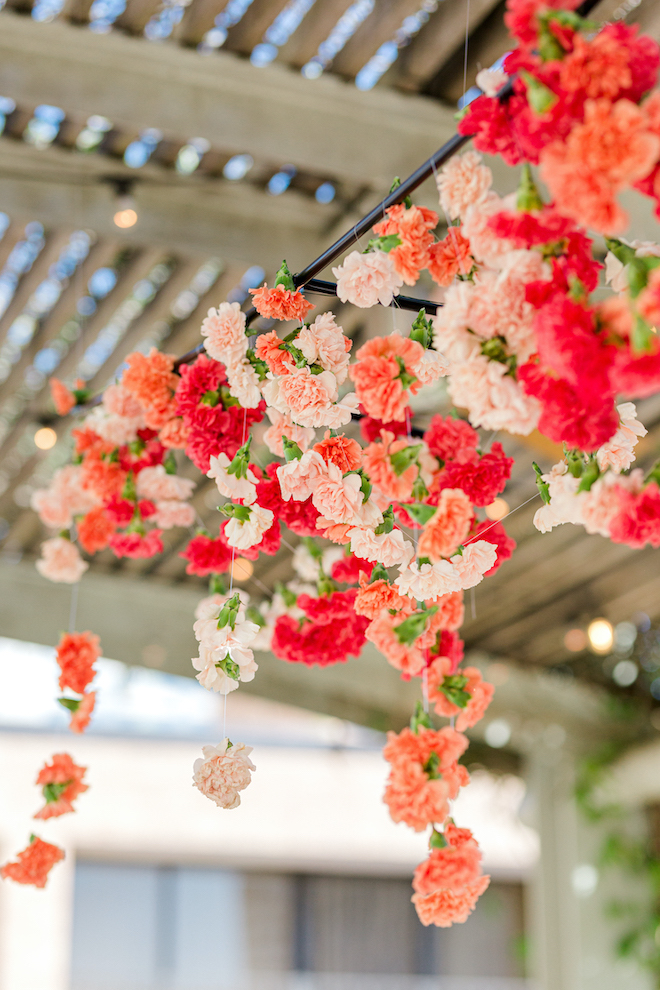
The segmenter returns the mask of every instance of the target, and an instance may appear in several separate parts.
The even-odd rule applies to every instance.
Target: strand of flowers
[[[473,151],[450,163],[437,178],[442,208],[454,223],[443,242],[434,241],[437,213],[405,202],[390,208],[364,253],[353,251],[335,271],[339,298],[362,307],[390,303],[403,284],[415,284],[423,267],[446,289],[445,305],[431,326],[421,313],[407,338],[397,333],[365,343],[349,367],[350,343],[329,312],[305,325],[309,308],[284,264],[273,287],[253,291],[260,315],[301,324],[283,339],[273,331],[249,347],[245,317],[236,303],[211,310],[202,328],[207,355],[173,375],[174,358],[158,353],[129,355],[127,372],[75,435],[82,487],[98,498],[96,517],[81,517],[79,541],[87,551],[109,545],[117,555],[149,556],[161,547],[154,502],[139,487],[150,468],[161,482],[174,465],[169,450],[181,448],[230,501],[217,537],[197,534],[184,552],[190,574],[219,574],[229,569],[236,551],[252,559],[278,551],[282,521],[299,537],[322,536],[349,549],[321,579],[316,596],[302,591],[293,605],[286,588],[262,614],[273,651],[291,662],[333,663],[358,653],[367,636],[405,676],[424,676],[439,714],[459,714],[464,729],[483,714],[489,690],[469,667],[458,673],[463,590],[472,587],[511,553],[512,541],[494,527],[481,540],[473,509],[503,490],[511,466],[499,444],[482,455],[474,426],[528,435],[536,427],[571,450],[572,478],[590,471],[602,447],[629,449],[614,401],[618,391],[644,397],[657,389],[659,345],[648,319],[654,297],[653,262],[618,258],[634,276],[635,291],[591,306],[587,297],[597,284],[600,266],[572,211],[544,205],[526,168],[518,195],[501,199],[491,189],[491,173]],[[629,34],[604,30],[586,42],[580,33],[592,28],[573,14],[512,0],[507,17],[521,39],[521,50],[510,57],[528,59],[513,98],[502,112],[517,148],[522,124],[544,141],[554,126],[568,145],[590,111],[595,65],[603,66],[609,97],[624,101],[656,80],[658,49]],[[256,672],[252,647],[264,633],[236,595],[204,602],[197,616],[199,680],[226,694]],[[390,804],[399,815],[396,781],[405,781],[407,808],[427,801],[426,822],[435,837],[463,775],[456,763],[458,742],[445,754],[443,729],[422,762],[408,749],[407,778],[401,776],[393,740]],[[252,768],[247,747],[232,747],[227,739],[196,768],[196,784],[222,805],[235,807]],[[408,435],[409,396],[446,374],[453,403],[468,410],[470,423],[437,417],[419,444]],[[434,873],[435,889],[418,890],[420,915],[441,925],[461,918],[477,896]],[[258,422],[266,411],[271,423],[264,440],[275,458],[264,472],[252,463],[241,426]],[[87,567],[74,548],[58,546],[47,551],[42,565],[54,575],[65,564]],[[486,95],[468,113],[493,116],[491,130],[482,125],[477,144],[505,129]],[[543,106],[537,90],[547,73],[572,96]],[[600,182],[603,163],[583,146],[582,174]],[[360,406],[365,446],[337,431],[347,425]],[[410,731],[419,745],[433,729],[417,716]],[[81,397],[55,384],[63,410]],[[344,592],[335,586],[337,568],[353,575]],[[407,539],[402,528],[421,531],[418,542]],[[483,86],[502,85],[502,77],[482,78]],[[461,890],[460,903],[438,893]],[[458,846],[446,828],[442,841]],[[342,391],[350,376],[355,392]],[[45,502],[59,496],[52,485]],[[620,173],[630,180],[629,162]]]

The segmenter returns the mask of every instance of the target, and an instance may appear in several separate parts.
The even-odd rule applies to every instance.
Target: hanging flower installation
[[[430,835],[428,859],[415,870],[413,902],[424,925],[464,922],[488,884],[474,836],[451,819],[451,804],[470,778],[460,760],[469,745],[465,732],[483,717],[494,693],[477,668],[463,665],[463,595],[502,566],[516,548],[501,522],[485,521],[480,512],[504,490],[513,464],[499,442],[483,442],[478,429],[528,436],[535,429],[564,446],[565,457],[546,474],[534,465],[542,504],[533,521],[543,532],[568,521],[632,547],[660,546],[660,466],[646,475],[634,465],[636,443],[646,432],[632,402],[660,390],[660,247],[620,239],[626,218],[616,196],[631,185],[660,203],[660,94],[653,93],[660,57],[656,44],[620,22],[597,31],[568,2],[562,10],[535,0],[509,0],[506,20],[518,46],[499,71],[479,74],[485,92],[466,111],[458,128],[478,149],[450,159],[436,179],[448,232],[437,240],[438,214],[403,197],[383,212],[365,251],[352,250],[334,270],[338,298],[359,307],[389,304],[425,270],[445,292],[434,319],[422,308],[408,330],[370,339],[356,351],[331,311],[308,320],[312,307],[284,262],[273,284],[251,291],[260,316],[289,323],[282,331],[254,332],[237,303],[220,302],[201,327],[205,353],[175,370],[175,358],[158,352],[129,354],[126,369],[74,432],[75,463],[59,471],[32,503],[52,535],[37,568],[52,580],[75,583],[89,565],[83,557],[107,548],[118,557],[150,557],[161,551],[163,530],[193,525],[192,482],[176,473],[184,456],[213,481],[223,502],[216,533],[195,532],[183,553],[188,574],[210,577],[210,595],[198,605],[194,627],[200,653],[192,662],[201,686],[226,695],[259,673],[254,651],[270,650],[284,662],[325,666],[357,657],[368,640],[404,680],[419,679],[421,699],[407,729],[389,735],[384,755],[391,767],[384,798],[393,820]],[[221,808],[236,808],[254,770],[250,746],[228,740],[206,748],[194,768],[194,785]],[[256,605],[220,581],[240,556],[250,560],[279,551],[283,525],[299,540],[292,556],[296,578]],[[92,714],[97,637],[70,631],[56,653],[74,731],[83,731]],[[83,789],[82,769],[61,753],[39,774],[47,804],[38,817],[61,815]],[[37,838],[2,875],[41,886],[61,851]],[[411,399],[443,377],[456,413],[434,416],[424,432],[414,427]],[[478,151],[501,155],[509,165],[522,165],[519,192],[501,198]],[[54,399],[63,413],[87,397],[54,382]],[[599,263],[586,228],[608,237],[606,265]],[[262,436],[268,455],[253,453],[251,428],[268,418]],[[543,202],[529,165],[537,165],[553,201]]]

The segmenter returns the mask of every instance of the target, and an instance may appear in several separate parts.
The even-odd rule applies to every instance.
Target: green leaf
[[[438,610],[438,606],[434,606],[427,610],[416,612],[409,616],[398,625],[394,627],[394,632],[400,643],[407,645],[412,645],[420,635],[422,635],[426,629],[428,618]]]
[[[77,711],[81,703],[81,699],[74,699],[63,697],[56,699],[60,705],[73,713]]]
[[[375,531],[375,535],[380,535],[392,532],[394,524],[393,508],[391,504],[383,513],[383,522],[376,527]]]
[[[251,514],[251,510],[250,506],[244,505],[239,505],[232,503],[227,503],[221,507],[220,511],[224,514],[230,517],[235,518],[242,522],[247,522],[250,518]]]
[[[442,776],[439,769],[440,761],[437,753],[433,751],[424,765],[423,768],[429,779],[441,779]]]
[[[378,250],[388,253],[395,248],[401,245],[402,241],[398,234],[390,234],[374,238],[369,240],[365,253]]]
[[[524,211],[541,210],[544,204],[533,178],[530,163],[524,163],[522,170],[521,179],[518,190],[516,206],[519,211]]]
[[[636,314],[634,319],[631,337],[631,346],[633,353],[640,354],[650,351],[652,342],[657,339],[657,333],[653,327],[640,315]]]
[[[276,275],[274,286],[283,285],[285,289],[295,293],[296,287],[294,283],[292,275],[285,260],[283,260],[282,264]]]
[[[225,602],[219,614],[217,628],[220,629],[228,625],[233,630],[235,627],[236,620],[241,604],[239,593],[237,591],[229,600]]]
[[[396,360],[399,366],[400,372],[397,377],[401,382],[404,389],[408,388],[417,381],[417,377],[413,374],[407,371],[404,361],[400,356],[396,356],[395,360]]]
[[[303,452],[297,443],[291,440],[287,436],[282,436],[285,459],[287,463],[295,459],[301,459],[303,455]]]
[[[605,237],[605,242],[608,249],[622,264],[627,265],[636,257],[635,249],[617,239]]]
[[[122,490],[122,498],[135,502],[137,499],[137,494],[133,472],[129,471]]]
[[[72,781],[70,780],[63,783],[50,783],[43,786],[42,792],[47,804],[56,802]]]
[[[298,595],[290,590],[281,582],[275,582],[275,590],[282,598],[287,608],[291,608],[296,605]]]
[[[544,504],[550,504],[551,498],[548,483],[541,478],[543,473],[537,463],[533,462],[533,466],[536,476],[535,480],[539,493]]]
[[[320,548],[314,541],[313,537],[303,537],[301,541],[302,542],[313,559],[320,563],[322,559],[323,554]]]
[[[419,312],[412,325],[410,335],[410,339],[417,341],[425,349],[429,348],[432,338],[432,328],[430,323],[426,317],[426,313],[424,309],[420,309]]]
[[[397,189],[401,186],[401,181],[399,176],[396,176],[394,180],[390,189],[390,193],[394,192]],[[410,209],[412,205],[412,201],[410,196],[406,196],[403,203],[407,209]]]
[[[437,511],[437,507],[425,504],[417,503],[403,505],[405,510],[419,525],[424,526],[433,516]]]
[[[227,473],[234,476],[238,479],[246,479],[248,470],[250,450],[252,439],[252,435],[250,435],[247,441],[237,452],[227,468]]]
[[[470,693],[465,690],[468,680],[466,676],[461,674],[455,674],[444,678],[443,682],[439,685],[439,689],[451,703],[462,709],[466,707],[471,699]]]
[[[592,486],[601,474],[596,458],[595,454],[590,454],[587,462],[583,469],[580,483],[578,487],[578,493],[584,491],[590,491]]]
[[[406,447],[389,456],[390,463],[394,472],[397,476],[401,476],[416,460],[422,448],[422,444],[421,443]]]
[[[163,464],[166,474],[171,475],[175,475],[177,471],[177,465],[175,456],[172,450],[170,450],[164,459]]]
[[[417,734],[419,733],[419,728],[423,727],[428,729],[432,729],[432,723],[428,712],[425,712],[421,701],[417,701],[414,714],[411,716],[410,725],[411,730]]]
[[[439,849],[445,848],[449,845],[443,834],[434,828],[433,828],[429,842],[430,849],[436,848]]]
[[[256,606],[251,605],[246,608],[246,615],[248,619],[257,625],[262,629],[266,624],[266,620],[265,618]]]
[[[379,580],[383,580],[389,583],[389,575],[387,569],[381,563],[377,563],[372,570],[370,578],[370,583],[372,584]]]
[[[525,81],[527,85],[527,97],[529,105],[536,113],[541,114],[547,112],[556,104],[558,99],[557,95],[534,76],[526,70],[522,69],[519,74]]]
[[[218,594],[223,595],[226,593],[226,587],[223,578],[218,574],[211,574],[209,581],[209,594],[212,595]]]

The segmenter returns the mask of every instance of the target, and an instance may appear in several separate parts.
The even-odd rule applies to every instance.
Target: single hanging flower
[[[46,819],[59,816],[75,810],[72,803],[79,795],[87,790],[89,786],[82,782],[87,768],[75,764],[70,755],[65,753],[60,753],[53,755],[51,764],[45,764],[37,776],[36,784],[41,786],[46,803],[42,809],[33,816],[39,819]]]
[[[249,757],[253,748],[241,743],[234,745],[226,738],[217,746],[202,746],[204,759],[197,759],[194,764],[193,783],[201,792],[218,806],[227,809],[237,808],[241,801],[239,792],[248,787],[251,781],[251,774],[256,768]]]
[[[50,871],[54,865],[65,857],[64,851],[55,845],[45,842],[36,836],[32,836],[29,845],[17,855],[17,861],[5,864],[0,870],[0,875],[4,879],[11,879],[18,883],[30,885],[40,888],[45,887]]]
[[[297,290],[290,271],[284,260],[276,276],[274,287],[269,289],[266,283],[260,288],[249,290],[253,297],[254,306],[262,317],[280,320],[297,320],[302,322],[314,306],[305,299],[301,292]]]

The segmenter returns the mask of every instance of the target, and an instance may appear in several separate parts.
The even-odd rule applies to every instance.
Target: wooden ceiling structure
[[[224,298],[246,300],[248,286],[273,275],[283,256],[298,270],[384,196],[394,175],[407,175],[453,133],[455,105],[479,67],[489,65],[508,48],[499,0],[272,0],[194,0],[176,5],[169,0],[10,0],[0,15],[0,113],[6,113],[0,143],[0,207],[8,221],[0,242],[0,537],[0,633],[52,643],[54,612],[45,624],[35,614],[35,595],[47,611],[58,608],[63,590],[50,591],[24,568],[36,556],[43,531],[29,504],[30,496],[67,457],[67,424],[54,422],[46,384],[50,373],[69,381],[81,373],[97,391],[112,379],[128,351],[156,346],[179,355],[199,342],[199,325],[207,309]],[[566,650],[564,633],[600,614],[618,623],[643,612],[660,625],[660,559],[653,550],[633,551],[568,525],[542,536],[531,525],[535,508],[532,458],[547,469],[562,453],[538,434],[522,440],[497,436],[517,462],[504,496],[514,512],[504,525],[519,543],[513,558],[469,597],[464,633],[468,649],[526,667],[611,686],[612,659]],[[157,599],[175,616],[175,596],[188,605],[202,585],[184,577],[185,563],[178,555],[189,534],[176,530],[166,534],[164,556],[152,561],[118,561],[106,552],[96,557],[90,570],[90,604],[111,616],[109,654],[136,664],[144,662],[143,645],[180,642]],[[364,705],[350,703],[353,665],[322,680],[317,670],[308,694],[275,675],[260,689],[277,697],[366,720]],[[409,315],[380,309],[363,312],[337,303],[333,309],[356,345],[376,333],[409,326]],[[261,558],[245,587],[257,599],[291,574],[292,535],[275,558]],[[653,0],[606,0],[592,16],[634,19],[659,38],[660,13]],[[660,397],[640,402],[638,413],[650,432],[639,446],[641,465],[650,465],[660,454]],[[146,608],[145,641],[122,642],[117,603]],[[201,477],[193,503],[211,532],[218,520],[214,485]],[[632,199],[633,236],[658,238],[658,227],[647,204]],[[117,194],[130,190],[139,221],[127,231],[113,225]],[[164,654],[163,669],[188,673],[188,627],[181,647]],[[354,31],[331,59],[323,45],[350,14]],[[38,451],[33,434],[43,424],[54,425],[61,439],[51,452]],[[146,139],[149,151],[139,169],[126,164],[127,148]],[[240,180],[227,179],[225,168],[238,155],[253,162]],[[421,425],[447,402],[439,392],[417,411]],[[496,164],[497,189],[509,192],[518,182],[514,172]],[[89,151],[81,135],[101,118],[109,124]],[[255,64],[255,49],[270,44],[276,55],[269,64]],[[300,72],[325,51],[320,79]],[[43,106],[62,110],[54,126],[44,129]],[[195,166],[182,168],[182,149],[198,149]],[[325,183],[335,190],[331,202],[319,202],[315,192]],[[625,691],[648,702],[648,680]],[[432,183],[419,190],[418,201],[434,205]],[[371,88],[360,88],[368,65],[379,78]],[[273,195],[272,177],[283,175],[285,188]],[[419,295],[434,291],[420,282]]]

